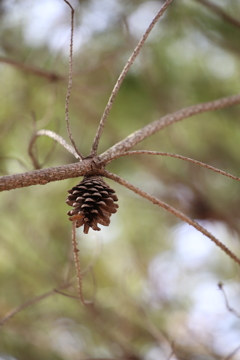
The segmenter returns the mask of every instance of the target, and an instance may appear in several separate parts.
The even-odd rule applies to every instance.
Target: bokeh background
[[[73,298],[54,293],[24,309],[0,327],[0,360],[58,360],[111,359],[142,360],[182,359],[187,360],[240,359],[240,317],[227,308],[223,292],[217,286],[221,281],[230,306],[240,312],[239,268],[207,238],[166,212],[117,184],[106,180],[116,191],[119,198],[119,211],[113,216],[109,227],[84,235],[80,227],[77,232],[82,267],[86,270],[83,280],[85,299],[94,299],[94,307],[85,307]],[[100,143],[99,154],[134,131],[168,113],[187,106],[239,92],[240,66],[240,2],[236,0],[210,0],[230,16],[226,18],[202,0],[174,0],[152,33],[126,78],[115,102]],[[35,130],[50,129],[67,139],[65,119],[65,100],[67,88],[70,24],[70,8],[61,0],[24,1],[0,0],[0,168],[1,176],[33,170],[33,164],[27,152],[30,140]],[[71,225],[66,214],[70,208],[65,204],[67,191],[82,179],[72,179],[54,183],[3,192],[0,196],[0,317],[4,318],[11,310],[71,280],[72,285],[62,291],[76,296],[77,290],[71,243]],[[88,156],[98,123],[117,77],[138,41],[163,1],[71,0],[75,13],[74,58],[74,78],[70,104],[70,121],[75,140],[81,152]],[[238,182],[177,159],[138,155],[115,160],[107,168],[197,220],[237,254],[240,254],[240,186]],[[236,107],[192,117],[167,128],[144,141],[137,148],[177,153],[202,161],[239,176],[240,108]],[[43,168],[75,162],[74,157],[50,139],[43,137],[37,140],[35,151]]]

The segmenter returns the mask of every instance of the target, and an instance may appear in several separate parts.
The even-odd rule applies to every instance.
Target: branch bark
[[[85,175],[87,172],[91,172],[92,168],[92,159],[86,159],[83,161],[66,165],[38,170],[17,174],[4,176],[0,177],[0,191],[10,190],[18,188],[26,187],[34,185],[44,185],[50,182],[62,180],[81,176]]]

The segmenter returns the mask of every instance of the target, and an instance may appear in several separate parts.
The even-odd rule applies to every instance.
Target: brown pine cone
[[[76,227],[84,226],[84,233],[87,234],[90,227],[94,230],[99,231],[98,223],[107,227],[110,223],[110,216],[117,211],[118,205],[113,202],[118,201],[118,199],[114,190],[109,187],[100,176],[90,176],[84,178],[80,183],[67,192],[69,192],[66,202],[69,206],[73,206],[74,209],[70,210],[67,214],[70,216],[69,221],[76,221]]]

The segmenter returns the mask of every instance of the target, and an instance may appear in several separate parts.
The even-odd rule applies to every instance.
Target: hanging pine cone
[[[99,231],[98,223],[107,227],[110,223],[110,216],[117,211],[118,205],[113,202],[118,201],[118,199],[114,190],[109,187],[100,176],[92,176],[88,177],[85,177],[79,184],[75,186],[70,190],[66,202],[69,206],[73,206],[75,208],[66,213],[70,216],[69,221],[76,221],[76,227],[84,226],[84,233],[87,234],[90,227],[94,230]]]

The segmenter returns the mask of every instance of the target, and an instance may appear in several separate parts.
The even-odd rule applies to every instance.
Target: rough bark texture
[[[11,175],[0,177],[0,191],[10,190],[12,189],[26,187],[33,185],[44,185],[48,183],[53,181],[57,181],[81,176],[92,170],[92,159],[86,159],[86,160],[79,162],[62,166],[56,167],[52,167],[44,169],[36,170],[24,173]]]

